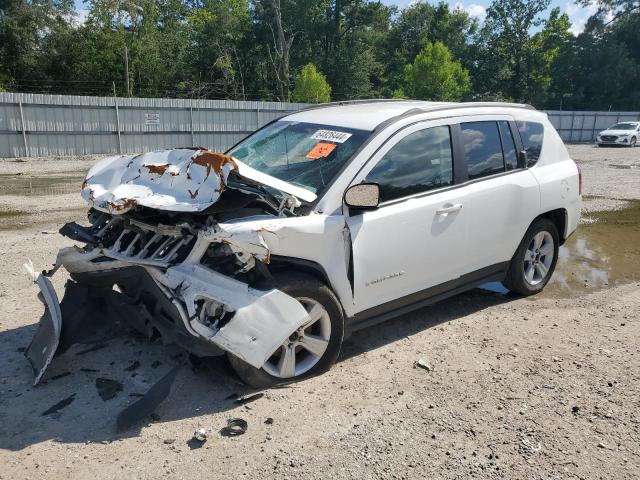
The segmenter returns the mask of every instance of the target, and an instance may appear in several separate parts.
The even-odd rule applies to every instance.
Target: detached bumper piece
[[[39,297],[45,305],[45,311],[40,320],[37,331],[30,344],[25,352],[25,356],[29,360],[34,372],[34,385],[38,384],[56,352],[58,347],[61,333],[62,316],[56,293],[50,280],[39,273],[34,281],[40,289]]]
[[[40,297],[45,305],[45,310],[40,320],[37,331],[25,353],[34,371],[34,386],[40,382],[44,373],[54,357],[61,355],[73,345],[79,343],[92,344],[116,337],[124,332],[126,325],[121,321],[128,318],[138,318],[146,313],[128,305],[126,297],[114,291],[69,281],[65,287],[65,294],[61,303],[58,303],[58,298],[50,279],[38,273],[35,282],[40,288]],[[135,326],[128,322],[127,326]]]

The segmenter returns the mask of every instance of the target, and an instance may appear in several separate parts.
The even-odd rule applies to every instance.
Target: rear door
[[[454,188],[454,173],[457,160],[454,156],[451,130],[446,121],[431,121],[412,125],[396,133],[372,158],[351,184],[367,181],[378,183],[381,189],[381,204],[377,210],[350,214],[346,220],[351,234],[353,255],[354,302],[358,312],[378,307],[372,314],[380,313],[418,301],[420,296],[425,289],[456,278],[465,271],[465,251],[467,244],[467,223],[471,214],[461,190]]]
[[[538,182],[528,169],[520,163],[517,152],[522,149],[515,122],[510,116],[480,117],[459,118],[460,140],[464,157],[466,181],[464,187],[465,205],[469,214],[467,226],[469,238],[468,251],[468,268],[470,272],[502,264],[506,267],[530,224],[540,210],[540,195]]]

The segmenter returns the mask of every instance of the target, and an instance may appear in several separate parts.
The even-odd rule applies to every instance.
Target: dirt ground
[[[266,390],[261,398],[241,406],[233,398],[257,393],[239,383],[222,360],[206,368],[182,367],[171,394],[145,426],[115,434],[115,416],[177,363],[175,350],[125,335],[94,351],[78,345],[54,362],[43,384],[32,388],[33,374],[22,352],[28,345],[42,311],[34,286],[20,268],[26,257],[39,269],[51,265],[60,246],[72,244],[55,232],[62,222],[83,219],[84,206],[79,196],[67,189],[96,158],[0,160],[0,365],[0,479],[37,478],[184,478],[363,479],[376,478],[637,479],[640,473],[640,261],[640,150],[603,149],[582,145],[569,147],[585,177],[585,222],[562,250],[557,272],[544,294],[528,300],[503,294],[499,288],[478,289],[355,334],[347,341],[338,365],[324,375],[288,387]],[[109,378],[124,384],[113,399],[103,401],[96,391],[96,379]],[[233,438],[218,433],[234,416],[248,421],[247,433]],[[195,428],[208,430],[208,440],[199,448],[190,441]],[[69,404],[55,413],[44,412],[65,398]],[[413,365],[422,358],[433,367],[429,371]],[[54,283],[61,292],[64,275],[55,274]]]

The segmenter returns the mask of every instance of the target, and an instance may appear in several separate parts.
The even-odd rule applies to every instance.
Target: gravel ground
[[[28,344],[42,310],[33,286],[19,268],[26,256],[40,269],[52,262],[59,247],[73,243],[53,233],[62,221],[83,219],[82,202],[71,195],[0,196],[0,261],[4,267],[0,280],[0,432],[0,479],[35,478],[271,478],[276,479],[363,478],[525,478],[636,479],[640,475],[640,362],[637,340],[640,336],[640,282],[614,286],[587,295],[520,299],[478,289],[353,335],[346,343],[340,362],[327,374],[288,387],[266,390],[262,398],[240,406],[231,397],[257,393],[240,384],[222,360],[200,368],[182,367],[172,393],[145,426],[116,435],[114,418],[121,409],[137,399],[132,395],[145,391],[178,361],[166,347],[127,336],[114,339],[101,349],[84,354],[78,345],[54,362],[44,383],[33,389],[31,371],[21,352]],[[624,200],[640,199],[640,169],[615,168],[610,165],[640,163],[640,150],[599,149],[589,146],[571,146],[571,153],[584,170],[587,213],[624,207]],[[1,162],[4,173],[40,175],[45,171],[60,174],[88,168],[88,160]],[[103,402],[96,390],[97,378],[115,379],[124,385],[114,398]],[[247,434],[226,438],[218,432],[235,416],[248,421]],[[200,447],[189,441],[195,428],[207,428],[209,440]],[[49,407],[73,395],[71,402],[57,413],[43,414]],[[431,371],[414,367],[420,358],[430,363]],[[61,291],[65,276],[58,274],[52,279]],[[8,211],[37,211],[26,216]]]
[[[569,151],[573,159],[577,161],[582,170],[586,196],[583,197],[583,213],[607,210],[615,210],[629,206],[627,200],[640,200],[640,148],[600,148],[594,145],[569,145]]]

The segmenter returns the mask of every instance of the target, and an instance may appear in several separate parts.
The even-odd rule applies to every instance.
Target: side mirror
[[[525,168],[529,166],[528,163],[528,155],[526,150],[521,150],[523,151],[520,151],[518,156],[520,169],[521,168]]]
[[[360,184],[354,185],[347,189],[344,195],[345,204],[350,208],[362,210],[373,210],[378,207],[380,199],[380,192],[379,185],[375,183],[362,183]]]

